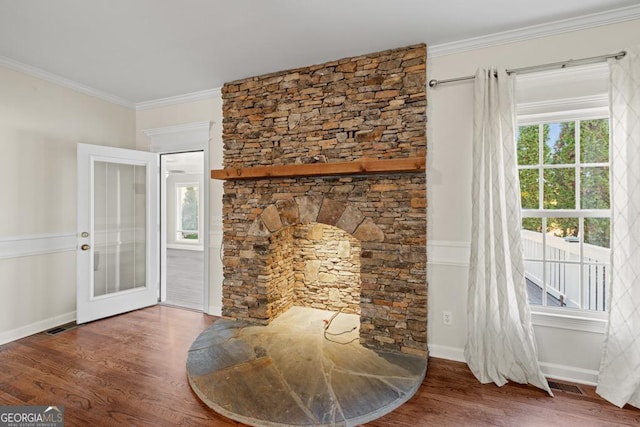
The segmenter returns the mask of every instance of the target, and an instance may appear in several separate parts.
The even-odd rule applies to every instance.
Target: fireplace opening
[[[252,183],[225,181],[225,208],[229,216],[225,221],[224,240],[223,316],[262,325],[266,325],[295,305],[306,305],[334,312],[343,309],[346,314],[354,313],[360,320],[359,335],[361,344],[367,347],[424,354],[426,345],[426,308],[424,210],[423,195],[424,176],[407,177],[399,175],[380,177],[353,177],[334,179],[296,178],[296,187],[323,189],[323,195],[292,196],[292,186],[283,187],[278,181],[265,180]],[[321,236],[334,244],[332,251],[317,246]],[[253,207],[257,200],[273,201],[264,208]],[[306,294],[316,294],[319,298],[309,299]],[[346,286],[360,285],[359,289]]]
[[[293,306],[299,306],[359,315],[361,294],[360,273],[360,262],[361,246],[359,240],[343,230],[337,227],[319,223],[310,223],[286,227],[271,235],[267,262],[266,287],[268,300],[272,308],[272,318],[278,316]]]

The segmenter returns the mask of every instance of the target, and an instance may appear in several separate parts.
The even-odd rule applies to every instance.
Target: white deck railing
[[[525,277],[538,286],[545,292],[561,301],[569,307],[603,311],[608,308],[607,295],[610,279],[610,249],[588,244],[582,244],[583,262],[580,261],[580,243],[567,240],[548,234],[544,238],[546,242],[546,253],[543,252],[543,234],[527,230],[522,230],[525,264]]]

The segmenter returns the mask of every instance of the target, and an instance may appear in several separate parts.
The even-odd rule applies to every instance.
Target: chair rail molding
[[[432,240],[427,242],[428,264],[431,265],[441,265],[468,268],[470,256],[470,242],[456,241]]]
[[[28,256],[44,255],[61,252],[71,251],[75,251],[77,247],[77,240],[75,231],[65,233],[52,233],[28,235],[4,236],[0,236],[0,259],[7,259]]]

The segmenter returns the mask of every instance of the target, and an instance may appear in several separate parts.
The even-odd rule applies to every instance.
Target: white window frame
[[[609,71],[608,64],[604,63],[564,70],[556,70],[517,76],[517,126],[563,122],[567,121],[596,119],[609,117],[608,79]],[[608,314],[603,311],[594,311],[562,307],[554,307],[530,305],[533,325],[547,327],[605,334]],[[561,217],[567,211],[555,210],[548,215],[551,217]]]
[[[202,236],[200,224],[201,220],[200,215],[201,206],[200,205],[201,201],[200,184],[197,182],[175,182],[174,186],[176,202],[176,225],[176,242],[183,244],[201,245]],[[182,210],[181,189],[192,187],[196,189],[198,196],[198,204],[197,209],[198,213],[197,230],[182,230]],[[198,234],[198,239],[187,239],[183,237],[183,232],[191,232],[194,231]]]
[[[538,126],[538,151],[539,161],[534,165],[519,165],[517,170],[536,170],[538,174],[538,186],[539,204],[537,209],[522,209],[522,218],[542,218],[542,229],[546,230],[546,219],[551,218],[577,218],[579,225],[578,236],[584,236],[584,218],[611,218],[611,209],[580,209],[581,203],[581,178],[580,173],[582,168],[595,167],[607,167],[610,171],[611,161],[594,163],[581,163],[579,155],[581,148],[580,122],[597,119],[609,119],[608,114],[602,117],[595,117],[590,113],[587,119],[580,117],[558,121],[546,121],[534,123],[519,123],[519,126]],[[575,122],[575,136],[576,155],[574,164],[544,164],[544,139],[543,126],[560,122]],[[544,171],[550,169],[574,169],[575,181],[575,209],[545,209],[543,197],[544,179],[543,181]],[[548,289],[546,285],[547,269],[549,264],[556,264],[577,265],[579,269],[579,282],[580,280],[578,303],[581,307],[585,299],[583,293],[585,289],[584,266],[610,266],[610,262],[606,264],[597,262],[585,261],[584,239],[580,239],[578,243],[579,248],[578,261],[566,260],[556,260],[547,256],[547,233],[542,233],[542,258],[525,258],[525,261],[541,262],[543,272],[542,307],[547,307],[547,295],[554,292],[553,288]],[[598,311],[580,307],[579,310]],[[581,116],[581,112],[576,112],[577,116]],[[562,311],[568,308],[563,306]]]

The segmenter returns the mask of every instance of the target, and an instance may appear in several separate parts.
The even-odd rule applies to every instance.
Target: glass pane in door
[[[97,297],[137,288],[146,287],[146,255],[147,251],[146,244],[146,202],[147,198],[146,177],[146,166],[94,161],[94,198],[93,203],[94,263],[93,267],[94,283],[92,297]]]

